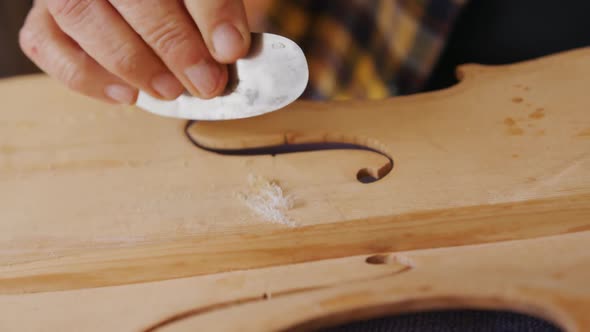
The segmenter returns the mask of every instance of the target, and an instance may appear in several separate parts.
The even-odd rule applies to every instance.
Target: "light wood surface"
[[[283,143],[346,142],[375,148],[395,161],[394,169],[377,183],[361,184],[355,178],[359,169],[381,170],[390,160],[377,152],[353,150],[316,151],[272,156],[226,156],[195,147],[185,132],[186,122],[158,117],[135,109],[109,106],[73,94],[41,75],[0,81],[0,252],[0,293],[15,294],[126,284],[388,251],[443,247],[530,238],[589,230],[590,226],[590,119],[589,115],[590,49],[582,49],[521,64],[499,67],[465,66],[460,70],[464,82],[450,89],[427,94],[373,102],[325,103],[296,103],[282,111],[248,120],[194,124],[186,131],[195,142],[209,148],[239,149]],[[287,214],[297,227],[272,224],[252,212],[238,196],[247,188],[250,174],[277,181],[297,202]]]
[[[424,310],[473,308],[510,310],[546,319],[570,332],[584,332],[590,330],[590,289],[587,284],[590,279],[590,232],[579,232],[573,234],[489,244],[379,254],[374,256],[359,256],[282,266],[139,284],[21,295],[0,295],[0,330],[5,331],[243,331],[309,331],[319,327],[390,314]]]

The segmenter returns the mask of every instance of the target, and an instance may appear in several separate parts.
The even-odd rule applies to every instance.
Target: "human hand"
[[[140,89],[157,98],[169,100],[176,98],[186,90],[196,97],[213,98],[224,91],[228,78],[226,64],[232,63],[247,54],[250,43],[250,33],[242,0],[36,0],[21,31],[19,38],[22,51],[41,69],[77,92],[106,101],[133,105]]]

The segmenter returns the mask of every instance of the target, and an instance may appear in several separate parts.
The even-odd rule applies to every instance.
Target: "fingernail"
[[[114,101],[123,104],[132,105],[135,101],[135,97],[136,93],[135,89],[124,85],[118,84],[108,85],[105,89],[105,94]]]
[[[241,56],[244,48],[244,40],[238,29],[233,25],[229,23],[224,23],[217,26],[212,33],[212,43],[216,54],[224,59],[233,60]]]
[[[182,85],[172,74],[168,73],[164,73],[156,76],[153,78],[151,84],[153,89],[157,92],[163,97],[167,99],[173,99],[177,97],[182,93],[184,89]]]
[[[207,97],[212,95],[217,89],[222,74],[222,70],[219,64],[208,60],[202,60],[201,62],[186,69],[185,73],[195,88],[198,90],[202,97]]]

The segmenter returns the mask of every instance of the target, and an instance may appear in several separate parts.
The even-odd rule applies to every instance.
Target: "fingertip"
[[[192,88],[187,89],[194,95],[203,99],[210,99],[220,95],[224,90],[227,83],[228,77],[227,69],[226,65],[221,64],[211,60],[202,60],[202,61],[185,69],[184,73],[192,85]]]
[[[235,62],[246,55],[248,53],[250,42],[250,34],[244,29],[239,29],[235,24],[228,22],[222,22],[213,29],[211,36],[211,42],[212,48],[211,52],[214,58],[221,63],[227,64]]]
[[[229,75],[227,65],[221,65],[221,72],[218,85],[217,88],[215,92],[215,96],[217,96],[221,95],[225,92],[229,79]]]
[[[222,95],[225,91],[228,81],[228,70],[226,64],[217,64],[219,69],[217,83],[215,87],[211,93],[201,93],[200,98],[205,99],[211,99]]]
[[[104,90],[106,96],[111,100],[119,104],[132,105],[136,103],[138,93],[137,89],[131,87],[124,84],[115,83],[106,86]]]
[[[184,92],[184,88],[178,79],[170,73],[164,73],[156,76],[152,79],[151,84],[152,88],[164,99],[168,100],[172,100],[177,98]]]

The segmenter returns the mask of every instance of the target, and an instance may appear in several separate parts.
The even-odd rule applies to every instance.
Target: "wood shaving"
[[[261,217],[266,221],[291,227],[297,226],[287,215],[287,211],[293,208],[293,197],[286,195],[280,185],[275,181],[270,181],[262,177],[250,174],[248,178],[248,192],[239,192],[238,196],[255,214]]]

